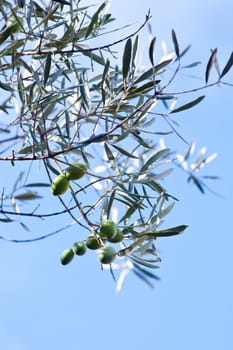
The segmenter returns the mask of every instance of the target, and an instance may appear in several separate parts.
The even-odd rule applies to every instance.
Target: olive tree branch
[[[29,50],[20,52],[16,52],[17,57],[29,55],[47,55],[51,53],[55,54],[69,54],[81,52],[90,52],[107,49],[118,44],[127,40],[133,37],[141,31],[145,26],[150,19],[151,18],[150,11],[151,10],[149,10],[144,22],[143,23],[137,30],[125,37],[121,39],[119,39],[111,43],[96,47],[90,48],[82,48],[74,49],[74,48],[66,50],[56,50],[52,51],[48,50],[41,50],[39,45],[38,50]]]

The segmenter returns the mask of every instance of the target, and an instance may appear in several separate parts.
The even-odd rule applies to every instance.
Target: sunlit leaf
[[[23,148],[16,153],[21,154],[30,154],[40,152],[44,150],[46,150],[47,146],[47,145],[43,143],[39,144],[38,142],[38,145],[32,146],[27,146]]]
[[[123,222],[131,217],[135,211],[136,211],[140,208],[142,208],[141,206],[142,200],[137,201],[139,202],[134,202],[133,204],[126,212],[121,218],[119,222],[119,223]]]
[[[81,96],[87,111],[89,111],[91,108],[91,97],[89,88],[87,78],[85,70],[82,75],[82,77],[80,74],[79,80],[80,86],[80,90]]]
[[[135,71],[136,67],[136,62],[138,47],[139,43],[139,39],[138,35],[137,35],[134,42],[133,46],[132,55],[132,70]]]
[[[173,203],[172,203],[168,206],[165,208],[160,210],[159,213],[160,218],[162,218],[166,216],[173,210],[175,203],[174,201]]]
[[[38,195],[36,192],[28,191],[27,192],[17,195],[14,196],[15,199],[22,201],[34,200],[40,198],[42,198],[42,196]]]
[[[135,255],[137,254],[132,254],[130,255],[130,259],[131,259],[135,262],[136,262],[141,265],[151,269],[158,269],[159,267],[159,266],[152,262],[148,262],[147,260],[143,258],[139,258],[139,257]],[[151,271],[150,273],[148,270],[144,270],[143,268],[143,271],[147,271],[148,271],[148,275],[147,273],[147,275],[148,277],[158,279],[156,278],[155,278],[153,273]],[[158,259],[155,260],[158,262]],[[141,270],[142,271],[142,269],[139,270]]]
[[[142,173],[148,170],[148,169],[151,165],[155,163],[159,160],[164,158],[167,157],[170,151],[170,150],[166,148],[155,152],[146,162],[142,167],[139,172]]]
[[[144,80],[149,79],[153,76],[153,74],[161,73],[162,70],[174,60],[171,59],[169,60],[164,61],[157,65],[151,68],[145,72],[134,81],[134,84],[136,84]]]
[[[188,149],[186,155],[185,153],[184,159],[185,161],[188,160],[188,159],[193,153],[195,149],[195,143],[193,142],[192,141]]]

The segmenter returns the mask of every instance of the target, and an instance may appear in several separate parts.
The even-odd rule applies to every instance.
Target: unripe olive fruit
[[[87,166],[84,164],[78,163],[74,163],[76,164],[73,164],[67,168],[65,174],[68,180],[75,180],[79,179],[85,175],[87,171]]]
[[[53,181],[51,187],[52,192],[55,196],[63,194],[67,190],[69,185],[69,181],[65,175],[61,174],[60,173]]]
[[[100,236],[106,238],[106,239],[110,239],[114,237],[115,236],[117,232],[117,228],[115,223],[114,222],[110,220],[107,220],[102,223],[101,222],[100,229]]]
[[[111,238],[108,238],[108,241],[112,243],[118,243],[122,241],[124,237],[124,234],[118,229],[117,228],[117,232],[115,236]]]
[[[101,244],[97,239],[94,234],[90,234],[87,239],[86,242],[87,249],[88,248],[92,250],[95,250],[100,248],[101,246]]]
[[[18,17],[17,16],[17,20],[13,14],[12,17],[11,15],[7,21],[7,27],[12,27],[12,31],[13,33],[17,33],[22,28],[20,24],[20,23],[22,24],[23,23],[23,19]]]
[[[82,241],[74,243],[74,245],[73,249],[76,255],[77,255],[81,256],[85,254],[87,249],[85,243]]]
[[[74,250],[70,248],[71,249],[65,249],[62,253],[60,257],[60,260],[62,265],[66,265],[70,263],[72,260],[74,256]]]
[[[111,262],[115,259],[117,252],[116,254],[116,250],[113,247],[109,246],[105,246],[100,250],[98,255],[99,257],[100,262],[103,264],[108,264],[113,263]]]

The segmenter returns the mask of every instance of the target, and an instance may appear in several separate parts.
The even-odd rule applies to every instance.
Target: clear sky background
[[[77,232],[73,232],[67,236],[66,232],[43,241],[26,245],[0,242],[0,348],[6,350],[41,350],[54,349],[59,350],[116,349],[198,350],[206,349],[217,350],[231,350],[233,346],[233,246],[232,211],[233,183],[232,137],[233,123],[232,106],[233,88],[221,86],[208,90],[206,99],[192,110],[176,115],[180,125],[179,130],[188,141],[195,139],[198,148],[206,146],[210,154],[214,152],[218,153],[217,159],[203,170],[203,174],[222,176],[220,181],[209,183],[213,190],[223,195],[223,199],[208,192],[203,196],[196,188],[185,183],[185,178],[182,172],[177,171],[168,182],[168,186],[181,200],[167,221],[167,225],[186,224],[190,227],[184,234],[176,237],[158,240],[157,245],[162,261],[158,274],[161,278],[160,282],[155,283],[155,289],[151,290],[133,275],[128,276],[121,294],[116,294],[115,285],[109,272],[100,270],[95,257],[91,254],[84,258],[77,259],[65,268],[59,264],[59,253],[77,238]],[[171,28],[175,29],[181,48],[192,43],[192,47],[186,59],[187,63],[202,61],[194,70],[186,71],[179,84],[181,89],[203,85],[206,64],[210,54],[210,49],[218,47],[220,67],[224,66],[233,49],[233,31],[232,24],[233,4],[231,0],[159,1],[147,0],[141,1],[113,0],[111,10],[119,25],[133,23],[137,26],[142,23],[149,8],[153,17],[151,23],[153,33],[157,38],[157,46],[159,51],[162,40],[166,42],[168,47],[172,49]],[[180,140],[170,138],[167,145],[176,148],[179,153],[186,148]],[[6,181],[6,164],[0,164],[0,178],[2,183]],[[39,221],[33,232],[37,235],[44,234]],[[0,230],[2,234],[11,235],[5,224]],[[148,32],[146,28],[143,35],[146,48]],[[233,71],[224,79],[233,82]],[[13,169],[9,167],[9,180]]]

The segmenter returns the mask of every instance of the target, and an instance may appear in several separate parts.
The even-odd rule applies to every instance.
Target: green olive
[[[90,234],[87,239],[86,244],[87,248],[92,249],[90,250],[95,250],[101,248],[102,244],[101,246],[101,242],[99,242],[99,241],[95,236],[94,234]]]
[[[113,263],[111,262],[115,259],[117,252],[116,254],[116,250],[113,247],[109,246],[105,246],[100,250],[98,255],[99,257],[100,262],[103,264],[108,264]]]
[[[81,256],[85,254],[86,252],[86,248],[87,250],[85,243],[82,241],[74,243],[74,247],[73,247],[75,254]]]
[[[65,174],[68,180],[75,180],[79,179],[85,175],[87,171],[87,166],[84,164],[78,163],[74,163],[76,164],[73,164],[67,168]]]
[[[117,228],[117,232],[115,236],[111,238],[108,238],[108,241],[112,243],[118,243],[122,241],[124,237],[124,234],[118,229]]]
[[[61,174],[62,175],[58,175],[53,181],[51,187],[52,192],[54,196],[60,195],[66,192],[68,188],[69,184],[69,181],[66,176]]]
[[[100,226],[100,236],[105,238],[107,239],[111,239],[115,236],[117,232],[117,228],[115,223],[114,222],[110,220],[105,220]]]
[[[70,263],[72,260],[74,256],[74,250],[70,248],[71,249],[65,249],[62,253],[60,259],[62,265],[66,265]]]

